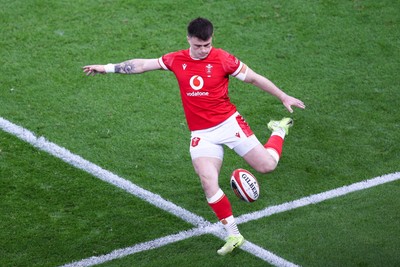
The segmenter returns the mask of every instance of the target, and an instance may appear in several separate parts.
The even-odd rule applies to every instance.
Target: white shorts
[[[241,115],[237,112],[220,124],[216,126],[203,130],[192,131],[191,135],[190,152],[192,160],[199,157],[215,157],[223,160],[223,144],[234,150],[238,155],[243,156],[256,146],[261,144]]]

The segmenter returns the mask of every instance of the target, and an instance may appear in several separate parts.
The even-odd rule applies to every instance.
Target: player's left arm
[[[242,69],[236,77],[242,80],[247,83],[253,84],[253,85],[270,94],[278,98],[290,113],[294,112],[293,111],[292,106],[294,106],[303,109],[305,108],[305,104],[302,101],[287,94],[277,87],[275,84],[265,77],[255,72],[246,65],[244,63]]]

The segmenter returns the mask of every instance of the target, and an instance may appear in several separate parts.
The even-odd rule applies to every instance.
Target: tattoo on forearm
[[[127,74],[134,73],[135,71],[135,64],[131,61],[126,61],[115,65],[115,72],[118,73],[123,73]]]

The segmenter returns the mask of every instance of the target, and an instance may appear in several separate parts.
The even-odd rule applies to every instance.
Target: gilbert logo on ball
[[[259,196],[259,185],[257,180],[253,174],[252,174],[248,171],[244,169],[237,169],[235,170],[234,170],[231,176],[230,184],[232,189],[237,196],[242,200],[248,202],[253,202],[257,200]]]

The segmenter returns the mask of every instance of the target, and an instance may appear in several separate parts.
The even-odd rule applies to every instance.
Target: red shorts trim
[[[241,115],[237,115],[236,118],[237,121],[239,126],[242,130],[244,134],[245,134],[247,138],[248,137],[254,134],[253,133],[253,132],[248,124]]]

